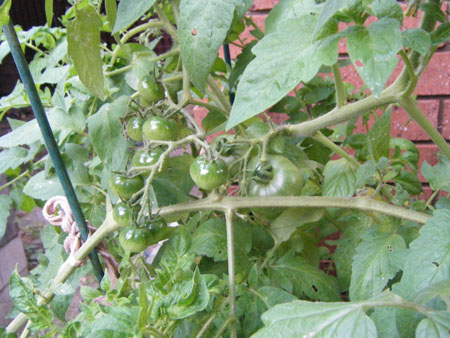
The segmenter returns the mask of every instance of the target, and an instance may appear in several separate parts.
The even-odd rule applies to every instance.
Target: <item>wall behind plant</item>
[[[450,141],[450,42],[448,41],[439,47],[421,78],[415,92],[419,101],[419,106],[433,124],[446,139]],[[392,137],[400,137],[408,139],[414,142],[419,150],[420,156],[419,169],[424,160],[433,165],[438,161],[437,152],[438,148],[416,122],[410,121],[407,113],[401,107],[393,107],[392,114],[391,133]],[[264,21],[271,9],[277,4],[280,0],[255,0],[248,14],[264,32]],[[363,83],[352,64],[341,69],[343,80],[352,84],[358,89],[362,87]],[[421,12],[415,17],[405,17],[403,23],[403,29],[418,27],[421,19]],[[431,194],[431,190],[420,173],[420,179],[424,184],[422,198],[427,199]],[[339,45],[340,58],[348,58],[345,39]],[[231,45],[230,53],[233,60],[241,53],[240,47]],[[249,28],[240,36],[247,42],[254,39],[250,33]],[[401,59],[390,79],[395,79],[403,67]],[[198,119],[207,114],[203,108],[196,107],[195,112]],[[445,13],[449,6],[446,2],[443,9]],[[359,125],[355,132],[364,130]],[[406,3],[402,3],[402,7],[406,10]],[[340,29],[346,28],[343,24]]]

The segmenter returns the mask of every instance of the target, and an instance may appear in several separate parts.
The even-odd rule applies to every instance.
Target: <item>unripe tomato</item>
[[[152,76],[147,76],[144,80],[139,82],[138,87],[139,98],[142,104],[149,106],[154,104],[159,101],[164,99],[165,95],[163,86],[158,83]]]
[[[146,249],[150,245],[152,234],[151,236],[151,231],[145,228],[139,228],[132,226],[130,226],[125,228],[120,232],[119,237],[119,241],[122,247],[127,251],[134,253],[140,252]]]
[[[175,121],[171,119],[167,119],[162,117],[156,116],[152,116],[145,120],[143,127],[143,134],[146,140],[151,141],[172,141],[177,139],[177,126]]]
[[[130,225],[133,221],[133,210],[130,206],[123,202],[119,202],[114,206],[113,211],[113,218],[116,223],[121,226],[125,226]]]
[[[201,156],[196,158],[191,164],[190,169],[190,173],[191,177],[198,187],[202,189],[210,191],[220,186],[226,182],[228,172],[226,164],[221,159],[215,160],[210,160],[205,157]]]
[[[150,245],[155,244],[163,240],[168,239],[171,234],[176,228],[169,227],[166,222],[162,219],[161,218],[159,219],[148,222],[143,226],[145,227],[149,230],[151,234],[151,238]]]
[[[134,167],[145,167],[153,165],[157,163],[160,157],[164,152],[164,149],[160,147],[155,147],[155,148],[148,150],[143,149],[137,150],[132,159],[132,163]],[[162,172],[163,171],[167,168],[167,160],[165,160],[163,164]]]
[[[262,163],[258,157],[255,157],[251,159],[248,165],[248,169],[254,172],[247,187],[247,194],[250,196],[260,197],[275,196],[299,196],[304,184],[302,173],[290,160],[280,155],[268,155],[266,163]]]
[[[127,121],[126,126],[126,131],[128,136],[135,141],[140,142],[144,141],[143,140],[143,136],[142,131],[143,120],[139,117],[132,117]]]
[[[140,176],[128,177],[126,175],[116,174],[111,176],[109,183],[111,191],[119,197],[123,201],[129,200],[132,196],[134,194],[143,188],[144,182]]]

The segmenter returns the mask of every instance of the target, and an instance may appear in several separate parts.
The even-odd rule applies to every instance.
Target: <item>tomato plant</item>
[[[119,0],[74,0],[58,21],[52,20],[52,1],[45,1],[49,24],[26,31],[16,28],[21,48],[34,58],[29,65],[36,84],[18,82],[12,93],[0,99],[0,117],[7,115],[12,132],[0,137],[0,170],[7,180],[0,190],[9,188],[9,194],[0,194],[0,236],[4,233],[10,208],[27,211],[65,193],[55,173],[59,170],[48,157],[35,120],[25,122],[12,119],[8,110],[30,107],[30,88],[37,89],[83,214],[90,226],[90,235],[85,242],[73,242],[79,237],[72,225],[69,234],[50,224],[40,233],[46,252],[27,278],[14,271],[9,281],[15,319],[0,333],[13,335],[25,326],[22,337],[295,337],[447,337],[450,327],[448,306],[450,207],[450,146],[422,111],[414,91],[437,49],[446,50],[450,30],[443,0],[416,0],[406,3],[393,0],[281,0],[268,14],[263,28],[248,14],[252,0]],[[391,136],[395,107],[401,107],[439,150],[439,161],[435,166],[420,160],[420,152],[412,141]],[[99,254],[104,275],[99,284],[79,285],[97,269],[87,257],[93,249]],[[360,91],[342,79],[350,67],[365,85]],[[0,22],[7,24],[10,0],[0,7]],[[0,40],[0,60],[10,51],[4,36]],[[67,308],[79,298],[76,314],[67,319]],[[421,194],[424,179],[432,193],[426,201]],[[412,27],[411,15],[422,17],[420,26]]]

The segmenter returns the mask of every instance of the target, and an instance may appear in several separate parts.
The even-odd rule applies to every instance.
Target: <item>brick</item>
[[[413,141],[427,141],[431,139],[416,121],[411,120],[408,114],[401,107],[395,106],[392,108],[391,123],[391,136],[404,138]],[[439,101],[437,100],[420,100],[418,104],[420,108],[430,121],[436,129],[438,124]],[[357,123],[357,127],[354,133],[365,133],[366,129],[362,125],[362,118],[360,118]],[[374,122],[373,115],[369,118],[368,125],[370,129]],[[379,109],[376,113],[380,116],[383,112]]]
[[[405,138],[414,141],[419,141],[430,140],[430,138],[427,134],[417,122],[410,120],[410,116],[400,107],[394,106],[392,110],[391,125],[391,136]],[[418,106],[436,129],[437,127],[438,121],[439,101],[437,100],[420,100]]]
[[[423,182],[427,182],[421,173],[420,169],[422,165],[423,162],[426,161],[432,166],[438,163],[438,153],[439,149],[436,145],[432,144],[417,144],[417,149],[418,147],[420,157],[418,166],[419,170],[419,179]]]
[[[442,130],[442,134],[445,139],[450,139],[450,100],[445,100],[443,104],[444,105],[443,109],[441,126]]]
[[[439,52],[435,54],[420,78],[414,94],[423,96],[436,95],[448,95],[450,92],[450,63],[447,61],[450,60],[450,52],[445,51],[443,52]],[[341,71],[343,80],[352,84],[358,89],[362,87],[363,81],[352,64],[351,64],[346,67],[341,68]],[[388,80],[387,85],[391,84],[399,75],[403,67],[403,62],[400,60],[397,66]]]
[[[15,268],[16,264],[19,272],[26,269],[27,262],[25,256],[22,242],[19,236],[15,238],[2,247],[0,249],[0,290],[9,283],[9,278],[11,273]]]
[[[431,188],[428,186],[424,186],[422,187],[423,191],[418,197],[420,199],[426,201],[430,198],[433,192]]]
[[[255,0],[251,6],[250,9],[252,11],[257,11],[268,10],[272,9],[275,5],[279,3],[280,0]]]

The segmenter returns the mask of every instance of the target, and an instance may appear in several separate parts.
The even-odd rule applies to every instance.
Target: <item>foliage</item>
[[[22,49],[35,52],[30,69],[86,220],[97,230],[70,259],[62,246],[67,235],[49,224],[41,234],[46,251],[29,277],[21,277],[15,270],[10,279],[14,322],[0,334],[9,337],[28,319],[27,333],[45,337],[316,337],[447,337],[450,328],[449,299],[450,202],[444,197],[432,204],[439,191],[450,192],[449,146],[423,116],[411,94],[420,76],[439,44],[449,39],[448,23],[438,0],[422,3],[423,26],[403,29],[404,12],[395,0],[286,0],[273,7],[266,20],[264,34],[246,14],[252,0],[149,0],[93,1],[76,1],[60,19],[60,27],[39,26],[26,31],[15,27]],[[0,138],[0,173],[5,174],[10,195],[0,195],[0,237],[4,233],[11,208],[28,211],[63,193],[55,168],[46,152],[36,120],[25,122],[7,118],[12,131]],[[425,130],[441,150],[439,164],[432,166],[425,162],[418,168],[419,152],[411,141],[390,137],[391,106],[400,104]],[[82,260],[96,245],[95,236],[107,244],[109,254],[118,262],[117,280],[109,268],[97,287],[81,285],[81,311],[69,321],[66,313],[82,277],[93,273],[90,262],[76,269],[70,265],[74,258]],[[0,99],[1,118],[11,109],[31,106],[23,84],[19,81],[11,94]],[[366,85],[359,93],[341,80],[340,69],[352,63]],[[242,53],[229,65],[221,57],[220,48],[225,43],[240,49]],[[426,203],[418,196],[422,191],[419,168],[434,192]],[[193,105],[204,107],[207,113],[200,127],[190,112]],[[406,65],[392,85],[386,84],[401,57]],[[345,38],[350,60],[339,60],[338,45]],[[0,61],[10,52],[5,37],[1,37]],[[127,212],[117,225],[111,204]],[[8,21],[9,0],[0,9],[2,25]],[[159,52],[161,37],[170,37],[171,49]],[[159,250],[132,253],[161,240]],[[46,17],[52,23],[52,1],[46,1]],[[252,39],[243,38],[243,31],[250,32]],[[286,120],[277,126],[273,120]]]

